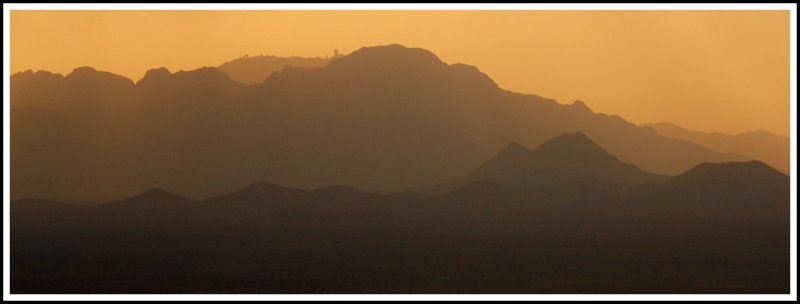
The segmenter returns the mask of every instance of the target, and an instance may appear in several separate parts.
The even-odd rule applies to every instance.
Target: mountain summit
[[[555,185],[582,179],[591,179],[631,186],[650,181],[656,182],[666,180],[666,176],[650,173],[630,164],[622,162],[602,148],[584,134],[580,132],[562,134],[547,141],[534,150],[529,150],[517,143],[511,143],[503,149],[493,158],[487,161],[471,173],[452,182],[432,188],[434,192],[448,191],[478,181],[486,180],[505,183],[520,186],[540,186]]]
[[[544,143],[535,150],[537,154],[552,158],[571,158],[570,160],[578,162],[583,161],[596,162],[600,161],[609,162],[617,161],[616,157],[610,154],[598,145],[582,132],[577,132],[573,133],[569,133],[559,136],[553,138]]]
[[[707,163],[701,164],[665,182],[663,186],[668,187],[692,183],[702,180],[723,180],[753,187],[781,188],[782,187],[788,188],[789,176],[782,173],[760,161],[751,161],[747,162]]]

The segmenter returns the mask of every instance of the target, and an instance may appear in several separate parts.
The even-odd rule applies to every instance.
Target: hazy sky
[[[346,54],[361,47],[396,43],[431,50],[447,63],[463,63],[475,65],[506,89],[558,99],[563,104],[579,98],[596,111],[619,115],[635,123],[669,121],[696,130],[736,133],[754,129],[763,129],[782,135],[789,135],[789,11],[11,11],[11,72],[42,69],[67,74],[77,66],[89,66],[139,80],[149,68],[165,66],[172,71],[218,65],[241,55],[318,56],[332,55],[334,48]]]

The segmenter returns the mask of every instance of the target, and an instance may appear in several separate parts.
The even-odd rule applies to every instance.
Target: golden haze
[[[361,47],[396,43],[430,50],[446,62],[476,65],[505,89],[555,98],[564,104],[580,98],[596,111],[619,115],[635,123],[670,121],[690,129],[731,133],[760,129],[789,136],[789,11],[11,11],[11,71],[46,70],[67,74],[77,66],[90,66],[139,80],[149,68],[165,66],[171,70],[189,70],[204,66],[215,66],[244,54],[312,57],[331,55],[334,49],[346,54]]]

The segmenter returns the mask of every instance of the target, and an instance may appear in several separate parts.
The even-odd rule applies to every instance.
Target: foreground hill
[[[636,208],[630,209],[630,217],[645,218],[650,215],[659,217],[665,220],[677,220],[702,219],[710,227],[719,222],[747,226],[757,229],[776,229],[780,231],[788,230],[789,210],[789,196],[790,184],[788,176],[758,161],[736,163],[703,163],[684,173],[659,184],[648,183],[630,190],[629,198],[635,202]]]
[[[705,164],[662,183],[647,183],[621,193],[615,185],[594,180],[576,180],[557,185],[523,187],[488,181],[476,181],[456,190],[437,196],[376,195],[337,185],[310,191],[257,182],[230,194],[202,200],[190,200],[158,190],[147,191],[132,198],[93,206],[82,206],[32,199],[13,201],[11,208],[11,291],[19,293],[499,293],[789,293],[789,180],[754,163]]]

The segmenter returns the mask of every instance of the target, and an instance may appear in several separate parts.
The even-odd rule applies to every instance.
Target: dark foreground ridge
[[[442,194],[422,195],[405,192],[395,195],[373,194],[345,186],[329,186],[310,191],[260,182],[227,194],[200,200],[189,199],[161,190],[149,190],[130,198],[92,206],[82,206],[45,200],[25,199],[11,203],[11,293],[787,293],[789,289],[789,178],[760,162],[703,164],[671,178],[653,175],[623,163],[578,132],[554,138],[533,151],[514,143],[496,155],[509,165],[492,171],[500,175],[506,168],[541,171],[540,158],[570,174],[549,183],[512,183],[516,180],[479,179]],[[626,174],[603,175],[575,169],[602,163],[599,168],[623,170]],[[657,178],[626,183],[610,178],[629,175]],[[589,160],[574,168],[572,162]]]

